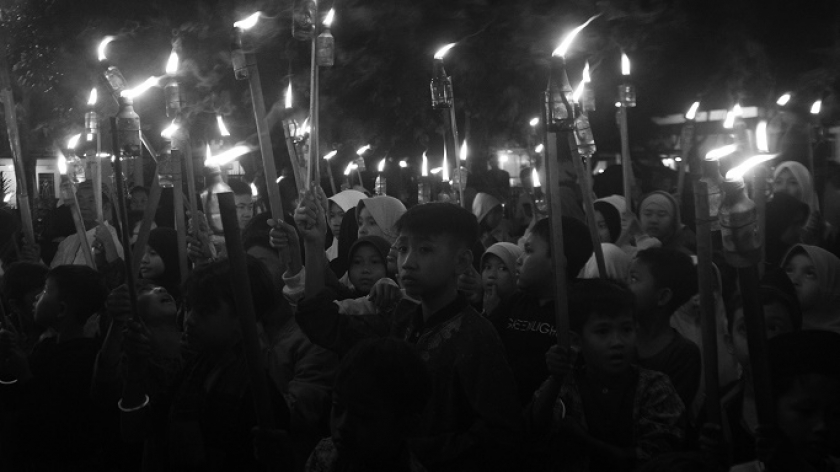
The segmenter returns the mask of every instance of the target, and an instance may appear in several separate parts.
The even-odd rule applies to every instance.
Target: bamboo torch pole
[[[181,282],[185,282],[189,271],[189,266],[187,252],[187,229],[184,211],[184,200],[182,170],[183,150],[191,147],[189,131],[183,119],[182,110],[183,106],[177,74],[179,59],[177,51],[180,47],[180,39],[175,39],[173,49],[166,66],[166,72],[170,79],[164,89],[167,116],[174,118],[168,135],[171,140],[170,162],[171,168],[171,180],[173,188],[173,208],[177,238],[177,245]],[[194,206],[194,194],[189,200]],[[191,207],[192,215],[195,215],[196,208]],[[162,163],[158,162],[158,169]]]
[[[689,164],[690,154],[693,146],[696,114],[700,104],[698,100],[691,105],[685,116],[685,123],[682,128],[680,141],[681,159],[678,172],[677,195],[676,194],[677,201],[681,203],[685,185],[685,178]]]
[[[119,208],[122,244],[126,253],[130,245],[130,228],[128,224],[128,215],[126,203],[126,195],[123,180],[122,157],[122,150],[120,140],[120,131],[117,118],[111,117],[110,122],[112,134],[112,147],[114,158],[114,176],[116,196],[117,200],[116,203]],[[135,283],[135,265],[131,257],[125,257],[125,279],[128,290],[131,307],[132,319],[136,321],[140,321],[137,303],[137,293]],[[127,133],[132,130],[126,130]]]
[[[634,86],[630,82],[630,62],[626,54],[622,53],[622,63],[621,65],[624,81],[619,87],[619,100],[618,117],[621,141],[621,147],[623,179],[624,194],[627,211],[633,213],[632,198],[633,174],[629,142],[628,119],[628,108],[636,106],[636,95]]]
[[[63,154],[59,152],[58,161],[58,166],[61,177],[61,196],[64,201],[64,205],[69,207],[80,246],[86,265],[96,270],[96,265],[93,257],[90,243],[88,240],[84,222],[78,204],[73,183],[67,174],[68,170],[67,162]]]

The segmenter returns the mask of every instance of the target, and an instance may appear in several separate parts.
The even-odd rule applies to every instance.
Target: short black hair
[[[78,323],[83,324],[92,315],[102,309],[108,293],[104,279],[99,272],[85,265],[61,265],[52,269],[47,273],[46,280],[52,280],[57,290],[59,299],[62,303],[66,304],[75,315]]]
[[[590,317],[594,314],[605,316],[613,316],[621,314],[632,314],[635,306],[635,299],[633,294],[623,282],[612,280],[595,278],[597,279],[581,279],[574,284],[569,292],[569,305],[570,329],[579,334]]]
[[[249,184],[239,179],[230,178],[227,183],[235,195],[252,195],[252,191]]]
[[[658,247],[642,250],[636,254],[635,259],[646,266],[651,273],[658,289],[668,288],[672,294],[670,301],[666,308],[671,313],[690,300],[692,296],[698,292],[698,278],[697,271],[690,256],[684,252],[668,248]]]
[[[414,206],[405,212],[395,223],[395,228],[398,233],[408,233],[425,236],[449,236],[468,249],[472,249],[479,236],[479,227],[475,215],[460,206],[449,203],[427,203]]]
[[[236,311],[233,280],[234,276],[229,260],[223,259],[195,269],[189,276],[184,285],[184,299],[187,306],[192,309],[205,313],[210,313],[216,310],[221,302],[226,302]],[[279,303],[271,278],[264,265],[257,259],[251,256],[247,256],[247,267],[251,288],[251,295],[254,305],[256,318],[259,320],[277,308]]]
[[[44,287],[49,268],[43,264],[31,262],[20,261],[11,264],[6,270],[0,288],[0,293],[4,301],[17,300],[21,298],[28,292],[32,290],[42,289]]]
[[[569,279],[576,278],[591,256],[593,252],[592,240],[587,226],[583,222],[576,218],[566,216],[562,216],[564,253],[567,264],[566,272]],[[548,243],[548,255],[551,255],[550,218],[545,218],[538,221],[532,229],[532,234],[542,239]]]
[[[381,393],[383,399],[399,419],[409,415],[422,413],[431,395],[432,387],[432,379],[428,369],[413,347],[404,341],[393,338],[375,338],[360,342],[343,358],[336,373],[335,384],[337,390],[345,390],[372,388]]]

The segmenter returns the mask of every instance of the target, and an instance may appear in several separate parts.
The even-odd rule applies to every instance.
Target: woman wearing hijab
[[[356,212],[358,221],[358,236],[380,236],[386,239],[390,245],[394,243],[398,235],[394,227],[397,220],[406,212],[406,208],[402,202],[396,198],[388,196],[377,196],[379,197],[367,198],[360,200],[356,208]]]
[[[658,239],[663,247],[679,250],[693,254],[696,250],[696,238],[693,232],[681,222],[680,217],[679,205],[671,194],[663,191],[655,191],[643,196],[639,203],[639,219],[641,228],[648,236]]]
[[[594,204],[596,225],[598,229],[601,243],[615,243],[621,234],[624,225],[622,220],[622,216],[626,210],[626,205],[624,197],[619,195],[613,195],[596,200]]]
[[[813,244],[821,242],[822,218],[817,194],[814,190],[812,176],[806,167],[796,161],[787,161],[782,163],[775,169],[773,187],[775,193],[784,192],[796,198],[809,206],[810,212],[802,237],[802,242]]]
[[[326,252],[328,262],[334,260],[339,254],[339,242],[341,226],[346,212],[356,207],[359,201],[368,197],[364,193],[354,190],[345,190],[329,197],[328,222],[333,238],[333,242]]]
[[[628,278],[629,268],[632,258],[629,254],[617,246],[611,243],[601,243],[605,263],[605,267],[607,274],[607,278],[623,282]],[[600,277],[600,274],[594,252],[580,273],[580,277],[586,279],[594,279]]]
[[[840,333],[840,259],[830,252],[818,247],[804,244],[796,244],[785,256],[782,263],[782,267],[793,282],[802,312],[803,319],[802,328],[826,330]]]
[[[504,215],[502,202],[495,197],[487,193],[481,192],[476,195],[472,205],[472,212],[476,217],[480,227],[480,241],[484,247],[489,247],[498,242],[509,242],[509,238],[501,225]]]

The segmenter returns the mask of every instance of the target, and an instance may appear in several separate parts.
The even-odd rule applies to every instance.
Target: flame
[[[575,89],[572,96],[574,102],[579,102],[581,98],[583,95],[586,83],[583,79]]]
[[[553,51],[552,56],[565,58],[567,52],[575,38],[581,31],[593,21],[601,15],[601,13],[590,18],[583,24],[575,28],[563,39],[558,47]]]
[[[173,120],[171,124],[161,132],[161,136],[167,140],[171,140],[175,132],[179,129],[179,125]]]
[[[779,106],[783,106],[787,105],[790,100],[792,96],[791,93],[785,93],[777,99],[776,104]]]
[[[532,187],[537,188],[541,187],[541,185],[539,177],[539,173],[536,168],[532,168]]]
[[[461,161],[465,161],[467,160],[468,152],[468,148],[466,139],[465,139],[460,150],[460,159]]]
[[[279,183],[286,177],[282,175],[280,176],[276,179],[276,183],[280,184]]]
[[[757,124],[756,131],[756,146],[759,151],[764,153],[769,152],[769,146],[767,134],[767,121],[762,120]]]
[[[249,29],[256,25],[257,21],[258,21],[260,16],[260,11],[254,13],[245,19],[238,21],[233,24],[234,28],[238,28],[244,31]]]
[[[430,170],[431,174],[435,174],[435,175],[441,172],[442,171],[442,167],[437,167]]]
[[[813,103],[813,104],[810,110],[810,113],[814,115],[818,115],[820,113],[822,105],[822,100],[818,100]]]
[[[210,156],[209,144],[207,150],[207,157],[205,161],[205,166],[219,166],[224,165],[252,151],[253,150],[252,146],[246,145],[238,145],[215,156]]]
[[[377,167],[377,171],[381,173],[382,172],[384,172],[385,165],[386,163],[386,159],[382,159],[378,164]]]
[[[442,166],[442,182],[448,182],[450,179],[449,168],[447,156],[447,152],[444,144],[444,150]]]
[[[58,170],[61,175],[66,175],[68,170],[67,160],[66,159],[64,155],[59,150],[57,160],[57,164]]]
[[[324,27],[329,28],[330,28],[333,21],[334,20],[335,12],[334,8],[331,8],[327,14],[323,22]]]
[[[700,101],[695,101],[691,106],[685,116],[686,120],[695,120],[697,111],[698,111],[700,105]]]
[[[535,149],[535,153],[537,153],[538,154],[543,152],[544,150],[544,146],[541,142],[541,144],[538,144]]]
[[[625,76],[630,76],[631,66],[629,58],[626,54],[622,52],[621,59],[621,67],[622,75]]]
[[[142,94],[152,87],[157,86],[159,82],[159,77],[150,77],[140,85],[132,89],[125,90],[121,92],[121,96],[132,99]]]
[[[726,129],[732,129],[734,126],[735,116],[735,112],[734,107],[733,109],[727,112],[725,119],[723,123],[723,127]]]
[[[733,107],[732,112],[735,117],[739,117],[743,116],[743,112],[742,108],[739,103],[735,103],[737,104]]]
[[[211,148],[209,143],[206,144],[205,153],[205,165],[207,162],[211,162],[213,158]]]
[[[350,162],[346,168],[344,172],[344,176],[349,176],[352,171],[358,168],[358,165],[354,162]]]
[[[97,89],[94,87],[93,89],[92,87],[87,104],[88,106],[92,107],[97,103],[98,97]]]
[[[177,54],[173,48],[166,65],[165,70],[167,75],[174,75],[177,73],[179,62],[179,58]]]
[[[737,151],[739,145],[735,144],[729,144],[731,145],[726,145],[708,152],[705,157],[706,160],[719,160],[722,158],[730,155]]]
[[[370,145],[365,145],[357,150],[357,155],[362,156],[368,151],[372,148],[371,147]]]
[[[76,134],[69,138],[67,142],[67,149],[75,149],[81,136],[81,134]]]
[[[423,177],[427,177],[429,174],[428,164],[428,160],[426,152],[424,152],[422,156],[421,175]]]
[[[292,84],[290,79],[286,93],[285,98],[285,108],[287,109],[292,108],[293,104]]]
[[[230,136],[230,132],[227,128],[222,116],[219,114],[217,114],[216,117],[218,128],[221,136],[226,137]]]
[[[323,157],[324,160],[329,160],[335,156],[337,155],[337,150],[334,150],[330,152]]]
[[[434,55],[434,59],[439,60],[443,60],[444,56],[446,55],[448,51],[456,45],[456,43],[451,43],[444,46],[437,51]]]
[[[744,161],[743,163],[731,169],[726,173],[725,178],[729,181],[742,179],[745,174],[751,169],[757,165],[775,158],[778,154],[760,154],[752,156]]]
[[[535,127],[539,124],[539,118],[535,117],[529,121],[530,126]]]
[[[259,193],[258,190],[257,186],[252,182],[250,185],[252,197],[257,197]],[[279,182],[279,179],[276,181]]]
[[[399,161],[399,167],[402,168],[407,168],[408,166],[408,164],[406,160],[403,160]]]
[[[14,195],[14,193],[8,193],[4,198],[4,202],[7,203],[9,203]]]
[[[113,36],[106,36],[100,43],[97,49],[98,57],[98,61],[103,61],[107,59],[106,54],[106,49],[109,43],[115,40],[117,38]]]

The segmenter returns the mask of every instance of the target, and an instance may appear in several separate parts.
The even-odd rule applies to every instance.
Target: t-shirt
[[[644,368],[664,373],[668,376],[685,405],[691,405],[699,389],[701,372],[701,355],[698,346],[687,339],[672,328],[674,336],[671,342],[664,348],[653,356],[645,358],[638,358],[639,365]]]

